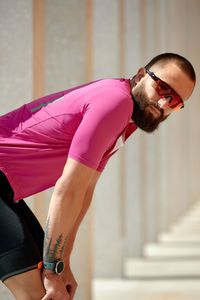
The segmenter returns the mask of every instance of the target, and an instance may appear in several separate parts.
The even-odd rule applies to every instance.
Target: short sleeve
[[[97,170],[104,154],[110,148],[117,138],[127,125],[131,117],[132,109],[132,103],[126,93],[116,88],[114,91],[109,90],[100,92],[89,99],[86,105],[82,120],[74,136],[69,150],[68,157],[72,158],[96,170]]]
[[[102,159],[97,169],[97,171],[102,172],[105,168],[108,162],[112,155],[113,156],[119,149],[115,151],[110,154]]]

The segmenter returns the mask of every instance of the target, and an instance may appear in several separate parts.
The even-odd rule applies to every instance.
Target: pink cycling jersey
[[[14,201],[30,196],[53,186],[61,175],[68,156],[69,157],[89,167],[101,172],[104,168],[108,160],[119,148],[118,143],[120,139],[126,140],[130,135],[137,128],[134,123],[130,123],[133,107],[133,102],[130,92],[130,79],[104,79],[81,86],[70,89],[43,97],[33,101],[11,112],[0,117],[0,168],[7,177],[14,191]]]

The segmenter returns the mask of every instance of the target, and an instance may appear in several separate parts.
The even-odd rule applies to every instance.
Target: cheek
[[[151,82],[147,82],[145,87],[145,91],[149,99],[149,100],[154,101],[158,100],[159,98],[159,96],[155,89],[152,85]]]
[[[170,108],[167,101],[166,101],[160,104],[159,102],[157,103],[161,105],[159,105],[160,107],[161,108],[162,108],[164,112],[164,116],[166,116],[170,115],[173,111],[174,110]]]
[[[164,110],[164,116],[169,116],[173,111],[171,108],[170,109],[168,105]]]

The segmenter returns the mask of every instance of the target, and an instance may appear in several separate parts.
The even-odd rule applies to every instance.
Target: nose
[[[172,111],[173,110],[169,107],[169,103],[171,99],[171,97],[167,97],[165,98],[161,98],[158,100],[158,104],[161,110],[162,109],[164,113],[164,115],[169,115]]]

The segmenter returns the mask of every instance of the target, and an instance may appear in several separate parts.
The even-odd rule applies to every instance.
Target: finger
[[[71,284],[67,284],[66,289],[69,294],[71,294],[72,289],[72,285]]]
[[[68,284],[66,287],[67,291],[69,295],[69,300],[72,300],[75,292],[73,286],[73,285]]]
[[[52,298],[46,294],[41,300],[52,300]]]
[[[73,300],[74,296],[74,294],[70,294],[70,296],[69,300]]]
[[[75,296],[76,288],[73,287],[71,291],[69,300],[73,300],[74,296]]]
[[[75,291],[71,293],[69,300],[73,300],[74,299]]]

